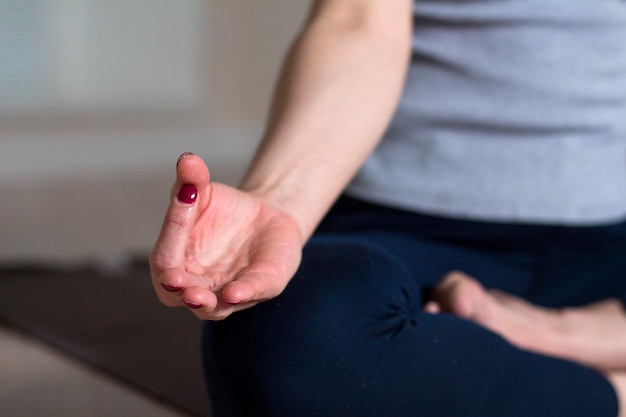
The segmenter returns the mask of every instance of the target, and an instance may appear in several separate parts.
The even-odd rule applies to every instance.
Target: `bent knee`
[[[240,392],[249,391],[249,397],[280,399],[279,403],[286,405],[289,398],[297,399],[301,393],[291,392],[296,389],[313,389],[306,384],[322,383],[315,375],[336,375],[339,364],[346,363],[346,358],[359,352],[366,355],[379,342],[409,326],[422,309],[418,286],[402,262],[382,247],[370,242],[348,238],[338,239],[320,238],[312,240],[305,249],[302,264],[295,277],[280,296],[234,315],[223,322],[210,324],[213,329],[209,345],[223,376]]]

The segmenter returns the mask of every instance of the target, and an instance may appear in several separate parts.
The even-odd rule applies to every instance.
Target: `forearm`
[[[410,11],[400,21],[396,21],[396,28],[371,25],[364,19],[345,20],[322,17],[312,19],[292,48],[286,60],[277,88],[265,136],[254,160],[241,185],[242,189],[249,191],[291,215],[298,223],[303,240],[307,239],[330,206],[380,140],[397,104],[409,59]]]

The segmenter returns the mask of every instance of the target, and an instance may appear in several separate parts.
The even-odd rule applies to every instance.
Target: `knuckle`
[[[151,271],[151,272],[153,279],[157,278],[158,272],[162,268],[163,264],[163,256],[154,252],[152,252],[149,257],[148,260]]]
[[[155,280],[160,279],[160,275],[166,270],[176,263],[176,259],[175,254],[170,252],[171,253],[154,253],[150,255],[149,260],[149,265],[151,270],[151,274],[154,281]]]
[[[186,211],[182,213],[177,213],[167,217],[165,220],[165,227],[175,233],[180,232],[186,230],[189,226],[190,222],[190,217]]]

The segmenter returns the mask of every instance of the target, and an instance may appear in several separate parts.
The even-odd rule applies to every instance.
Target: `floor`
[[[0,415],[10,417],[54,416],[65,417],[186,417],[183,413],[179,412],[101,374],[35,340],[4,326],[0,326]]]
[[[115,268],[130,255],[148,253],[158,232],[163,214],[167,205],[172,171],[149,173],[139,178],[111,177],[105,181],[67,182],[60,184],[23,185],[10,187],[0,183],[0,264],[96,262],[108,268]],[[0,415],[11,417],[52,416],[131,417],[184,417],[181,413],[155,401],[138,392],[99,373],[35,340],[0,324]],[[219,175],[226,183],[235,183],[240,171],[229,168]]]

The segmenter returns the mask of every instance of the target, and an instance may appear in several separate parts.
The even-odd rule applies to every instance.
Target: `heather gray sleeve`
[[[610,222],[626,216],[626,0],[512,0],[418,1],[414,5],[415,23],[412,64],[399,108],[383,141],[348,188],[348,193],[371,201],[412,210],[464,218],[542,223],[591,224]]]

